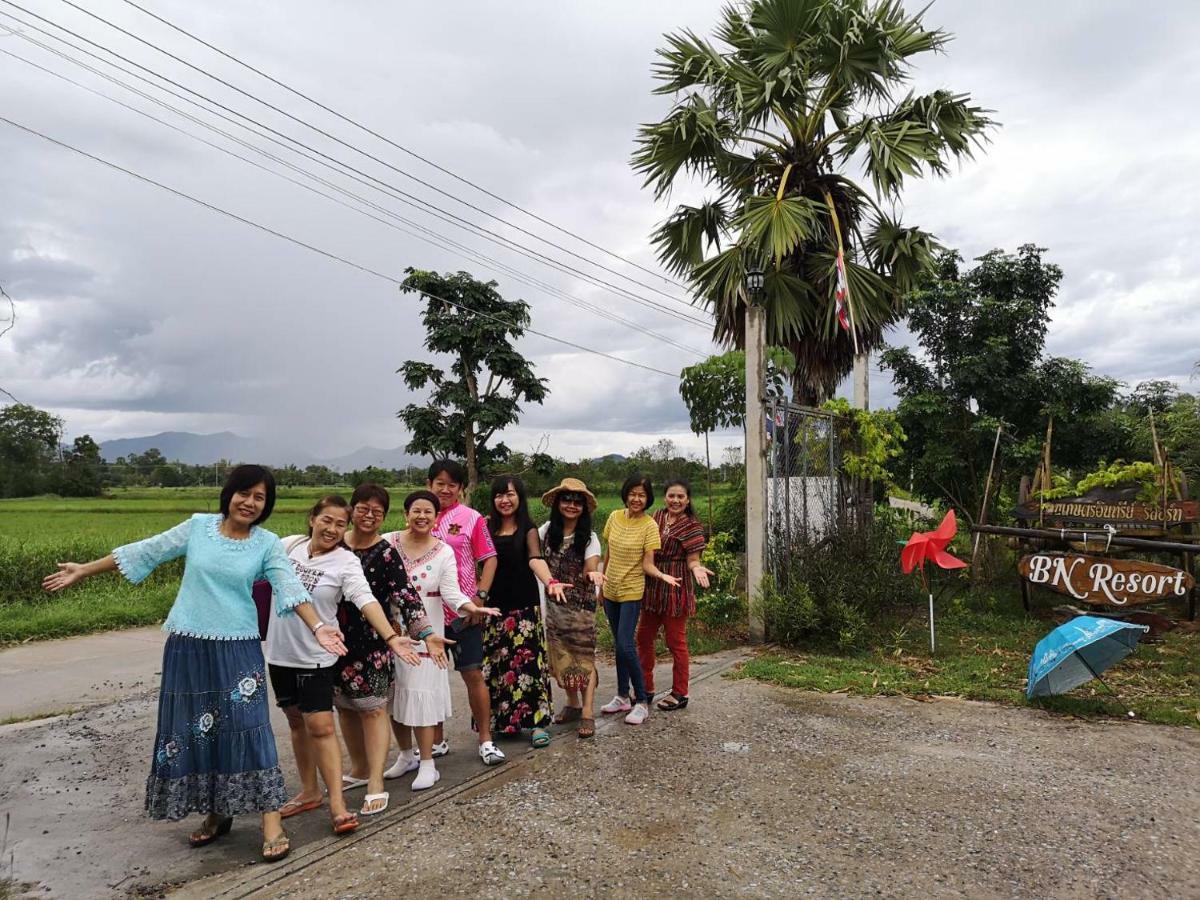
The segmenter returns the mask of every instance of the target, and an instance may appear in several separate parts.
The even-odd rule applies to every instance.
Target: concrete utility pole
[[[765,569],[766,505],[766,477],[765,454],[766,445],[764,388],[765,380],[765,310],[761,304],[764,276],[760,269],[747,271],[747,299],[745,335],[746,366],[746,518],[747,581],[749,616],[749,633],[751,642],[764,642],[766,634],[761,592],[762,581]]]
[[[857,409],[869,410],[869,374],[870,356],[869,351],[865,351],[855,356],[853,372],[853,399],[852,406]]]

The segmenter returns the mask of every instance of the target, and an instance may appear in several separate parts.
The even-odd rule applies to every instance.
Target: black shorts
[[[447,649],[452,656],[456,671],[463,672],[482,669],[483,660],[482,625],[468,625],[465,617],[459,617],[450,624],[446,637],[457,642],[453,645],[449,645]]]
[[[331,712],[333,707],[333,691],[337,664],[322,668],[298,668],[268,664],[270,681],[276,697],[276,703],[280,708],[297,707],[303,713]]]

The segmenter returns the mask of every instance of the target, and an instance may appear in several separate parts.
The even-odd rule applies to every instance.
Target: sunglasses
[[[585,499],[583,495],[574,493],[563,493],[559,495],[560,503],[578,506],[583,506],[585,503]]]

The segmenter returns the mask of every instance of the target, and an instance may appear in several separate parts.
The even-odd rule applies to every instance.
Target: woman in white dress
[[[392,711],[393,728],[400,748],[398,760],[385,773],[386,778],[396,778],[417,769],[411,790],[417,791],[431,788],[440,778],[432,756],[435,727],[450,717],[451,705],[448,672],[436,664],[421,641],[415,648],[420,659],[419,667],[397,666]],[[411,585],[421,593],[429,620],[439,637],[444,637],[443,604],[460,615],[473,614],[498,615],[498,609],[477,606],[459,590],[456,560],[451,548],[432,534],[439,506],[438,498],[428,490],[410,493],[404,500],[407,530],[384,535],[401,555]],[[415,731],[419,757],[412,753],[412,736]]]

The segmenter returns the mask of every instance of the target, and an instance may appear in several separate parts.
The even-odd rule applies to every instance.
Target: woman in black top
[[[498,565],[489,596],[490,603],[501,610],[501,615],[484,625],[484,676],[490,692],[493,733],[516,735],[530,729],[533,747],[545,747],[551,740],[546,728],[552,720],[551,690],[545,650],[538,584],[539,580],[552,598],[561,598],[565,587],[553,578],[542,556],[539,537],[529,512],[524,483],[517,477],[501,477],[492,482],[488,524],[497,552]]]

